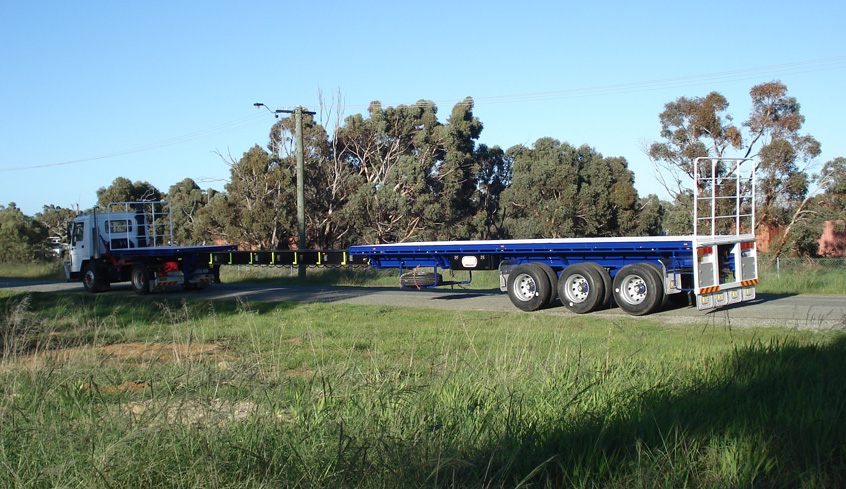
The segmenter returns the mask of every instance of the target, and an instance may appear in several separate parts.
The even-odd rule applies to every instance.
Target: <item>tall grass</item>
[[[846,259],[823,258],[819,259],[784,259],[772,264],[767,257],[760,257],[759,262],[759,269],[760,281],[758,288],[759,293],[788,294],[846,295]]]
[[[666,326],[644,321],[504,313],[461,312],[343,305],[174,302],[153,298],[72,297],[36,294],[0,297],[4,344],[0,379],[0,487],[838,487],[846,483],[846,377],[846,338],[843,333],[775,330],[735,330],[710,326]],[[139,342],[159,346],[143,355],[120,355],[115,347]]]
[[[40,261],[28,263],[0,263],[0,278],[48,279],[55,280],[60,279],[64,279],[65,275],[62,263],[58,261]]]

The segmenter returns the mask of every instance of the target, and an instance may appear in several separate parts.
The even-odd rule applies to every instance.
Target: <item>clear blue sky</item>
[[[469,95],[476,99],[475,113],[485,125],[480,142],[491,145],[531,144],[540,137],[553,137],[574,145],[588,144],[606,156],[624,156],[629,162],[640,194],[662,193],[642,147],[659,137],[658,115],[665,103],[681,96],[703,96],[712,91],[723,92],[738,123],[749,115],[748,89],[778,78],[800,102],[807,121],[803,129],[823,143],[819,164],[846,153],[843,118],[846,113],[846,35],[843,28],[846,6],[830,0],[786,1],[643,2],[493,1],[365,2],[331,1],[78,2],[5,0],[0,6],[0,204],[16,203],[27,215],[39,212],[44,204],[88,208],[96,203],[96,191],[119,177],[148,181],[163,191],[188,176],[204,187],[223,188],[230,170],[217,153],[239,157],[254,144],[266,145],[273,118],[267,111],[253,109],[254,101],[285,109],[297,105],[317,110],[320,90],[328,102],[341,93],[345,116],[364,112],[373,99],[387,105],[410,104],[422,99],[437,101],[444,122],[453,104]]]

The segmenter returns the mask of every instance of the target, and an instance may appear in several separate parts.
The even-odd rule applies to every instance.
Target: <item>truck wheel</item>
[[[542,305],[541,308],[547,308],[552,306],[557,297],[556,291],[558,280],[558,275],[550,266],[545,263],[536,262],[536,263],[531,264],[538,267],[546,274],[550,284],[548,297]]]
[[[558,282],[558,292],[561,302],[571,311],[579,314],[588,313],[599,307],[605,296],[605,287],[602,277],[596,268],[587,263],[571,264],[564,269]]]
[[[94,293],[103,291],[109,289],[109,284],[102,270],[102,267],[98,264],[90,261],[84,268],[82,277],[83,285],[86,291],[90,293]]]
[[[524,311],[534,311],[540,309],[547,300],[552,291],[547,274],[536,264],[528,263],[515,266],[508,275],[507,292],[512,303],[518,308]]]
[[[147,295],[149,292],[149,271],[144,265],[139,263],[133,266],[130,273],[130,280],[131,286],[134,292],[139,295]]]
[[[617,304],[628,314],[638,316],[648,314],[655,311],[663,302],[664,296],[663,284],[654,268],[644,263],[633,263],[625,266],[618,271],[614,278],[614,297]]]

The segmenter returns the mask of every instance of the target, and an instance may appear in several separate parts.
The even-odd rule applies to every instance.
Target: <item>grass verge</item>
[[[63,265],[57,261],[43,262],[21,263],[0,263],[0,278],[35,279],[46,279],[55,280],[64,279],[65,275]]]
[[[0,486],[5,487],[691,487],[838,487],[846,483],[846,354],[846,337],[839,331],[736,330],[706,326],[664,326],[649,321],[505,313],[463,312],[352,305],[176,302],[164,299],[42,294],[0,296],[2,335],[0,388]]]

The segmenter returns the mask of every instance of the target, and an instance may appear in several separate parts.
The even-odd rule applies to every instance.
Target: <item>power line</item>
[[[252,115],[188,134],[116,152],[90,157],[54,163],[8,168],[0,168],[0,172],[14,171],[54,167],[87,162],[110,158],[148,151],[184,143],[204,138],[228,133],[247,128],[266,124],[266,116]]]
[[[808,73],[846,68],[846,56],[840,56],[759,67],[660,79],[605,85],[599,85],[578,88],[526,93],[473,97],[473,103],[477,105],[484,104],[528,102],[559,99],[581,98],[599,96],[623,94],[697,86],[746,80]],[[464,99],[435,100],[434,104],[450,104],[461,105]],[[353,108],[370,107],[366,105],[346,105]]]
[[[846,68],[846,56],[836,56],[774,65],[651,80],[548,91],[476,97],[472,101],[476,105],[530,102],[615,95],[725,83],[770,77],[793,75]],[[219,135],[267,123],[265,115],[252,115],[188,134],[125,150],[102,155],[55,163],[7,168],[0,168],[0,172],[4,172],[53,167],[93,161],[158,149],[212,136]],[[464,99],[432,100],[432,104],[462,104]],[[367,108],[370,104],[353,105],[343,105],[344,108]]]

